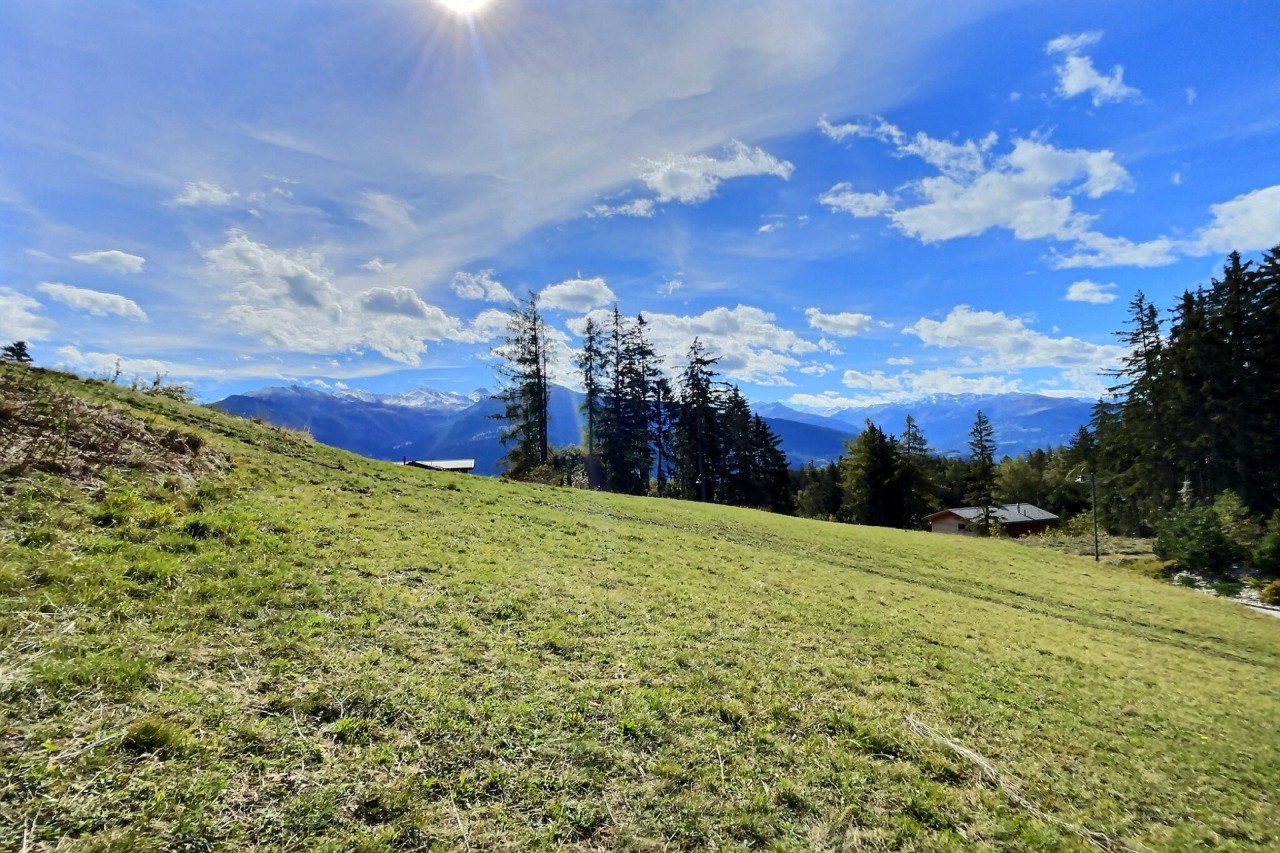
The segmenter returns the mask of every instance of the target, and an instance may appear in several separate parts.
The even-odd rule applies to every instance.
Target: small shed
[[[406,466],[439,471],[447,471],[459,473],[470,473],[475,467],[475,459],[411,460],[406,459],[401,463]]]
[[[998,522],[1011,537],[1019,537],[1043,532],[1058,521],[1058,516],[1028,503],[1017,503],[988,507],[993,522]],[[983,509],[979,507],[946,508],[927,517],[932,532],[968,535],[973,535],[983,514]]]

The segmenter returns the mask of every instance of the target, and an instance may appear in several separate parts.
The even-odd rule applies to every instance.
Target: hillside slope
[[[0,849],[778,849],[1241,849],[1278,845],[1280,623],[1217,600],[1077,559],[1007,543],[828,524],[729,508],[592,493],[400,468],[325,447],[302,436],[185,404],[57,375],[0,366],[0,438],[7,449],[0,502]],[[103,423],[129,431],[131,443],[105,449]],[[23,444],[34,424],[60,441]]]

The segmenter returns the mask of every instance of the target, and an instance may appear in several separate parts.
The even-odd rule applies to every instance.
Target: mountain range
[[[316,440],[380,460],[474,458],[478,474],[498,474],[503,450],[499,439],[501,403],[483,389],[468,394],[422,389],[388,396],[355,390],[332,392],[292,386],[263,388],[227,398],[211,405],[222,411],[312,433]],[[994,424],[999,455],[1014,455],[1036,448],[1064,444],[1089,417],[1093,404],[1086,400],[1019,394],[998,395],[940,395],[907,403],[838,410],[825,414],[801,411],[775,402],[754,407],[779,436],[792,466],[833,462],[869,419],[889,433],[898,433],[909,412],[915,418],[935,453],[966,455],[969,430],[980,408]],[[580,392],[553,385],[550,406],[550,440],[555,447],[576,444],[581,440]]]

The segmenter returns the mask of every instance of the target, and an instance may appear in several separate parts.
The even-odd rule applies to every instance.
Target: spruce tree
[[[990,530],[996,480],[994,429],[985,414],[979,409],[971,431],[968,444],[970,451],[968,487],[966,498],[970,505],[980,508],[978,532],[985,535]]]
[[[901,502],[898,490],[898,452],[897,441],[868,419],[862,432],[854,439],[846,443],[846,453],[841,460],[841,483],[844,494],[844,514],[848,521],[857,524],[876,526],[901,526]]]
[[[676,425],[676,481],[683,495],[704,502],[716,500],[718,493],[717,486],[722,469],[721,438],[719,434],[719,408],[714,386],[715,378],[714,366],[719,360],[708,355],[699,339],[695,338],[688,351],[686,366],[680,377],[680,402]]]
[[[500,440],[507,449],[504,459],[507,474],[515,478],[529,477],[537,468],[548,464],[550,457],[548,432],[549,414],[548,350],[543,319],[539,310],[537,294],[531,291],[525,299],[511,310],[508,320],[508,331],[503,345],[496,350],[502,360],[498,369],[504,385],[497,396],[504,409],[493,417],[506,421],[507,427],[500,432]]]
[[[574,364],[582,373],[584,392],[584,397],[581,408],[586,420],[585,440],[587,456],[594,457],[596,450],[596,437],[602,404],[605,367],[604,333],[594,318],[588,318],[584,332],[582,349],[575,358]]]
[[[26,341],[19,340],[4,346],[0,351],[0,361],[8,361],[23,364],[30,364],[33,360],[32,356],[30,355]]]
[[[923,519],[937,505],[936,488],[929,463],[929,450],[927,441],[912,415],[907,414],[902,435],[898,443],[897,477],[898,483],[897,490],[902,499],[900,526],[910,529],[918,529],[923,523]]]

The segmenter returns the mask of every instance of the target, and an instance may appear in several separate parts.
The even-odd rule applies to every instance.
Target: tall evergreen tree
[[[583,345],[575,360],[575,365],[582,373],[584,396],[581,406],[586,422],[585,439],[587,457],[594,457],[596,452],[596,435],[603,403],[605,368],[604,332],[594,318],[588,318],[583,335]]]
[[[777,513],[792,513],[794,508],[789,485],[790,474],[787,457],[781,446],[781,440],[760,415],[753,414],[751,424],[751,440],[753,460],[754,481],[751,488],[752,492],[748,506],[766,507]]]
[[[902,503],[898,485],[898,449],[897,440],[868,419],[862,432],[854,439],[846,443],[846,452],[841,461],[841,483],[844,494],[844,517],[854,524],[878,526],[902,526]]]
[[[503,345],[496,350],[502,360],[498,369],[504,385],[496,398],[503,403],[503,411],[494,416],[507,422],[507,427],[500,432],[500,438],[507,451],[504,459],[508,475],[518,478],[527,476],[540,466],[549,463],[550,451],[548,434],[549,414],[548,350],[544,324],[538,305],[538,295],[531,291],[526,298],[511,310],[508,320],[508,331]]]
[[[913,529],[922,526],[924,517],[936,506],[936,489],[928,462],[929,452],[927,441],[913,416],[907,414],[902,435],[898,443],[897,488],[902,500],[901,515],[901,526]]]
[[[683,495],[703,502],[714,501],[718,494],[718,478],[722,468],[722,443],[719,431],[719,407],[714,385],[715,379],[714,366],[719,360],[710,356],[699,339],[695,338],[688,351],[686,366],[680,377],[680,402],[676,425],[676,481]]]
[[[756,475],[751,426],[752,414],[748,403],[736,386],[731,386],[723,396],[723,404],[719,420],[719,430],[723,443],[723,492],[718,498],[724,502],[735,505],[750,505],[755,497],[754,490]]]
[[[678,406],[670,381],[664,375],[658,375],[652,384],[652,393],[650,415],[650,440],[654,455],[655,493],[659,496],[666,496],[674,467],[675,439],[675,428]]]
[[[0,361],[9,361],[24,364],[30,364],[33,360],[31,355],[30,355],[26,341],[19,340],[4,346],[0,351]]]
[[[994,430],[987,416],[980,409],[976,415],[975,422],[971,430],[968,444],[970,452],[968,490],[966,499],[971,505],[982,509],[978,524],[979,532],[985,534],[990,530],[992,517],[991,513],[996,483],[996,475]]]

